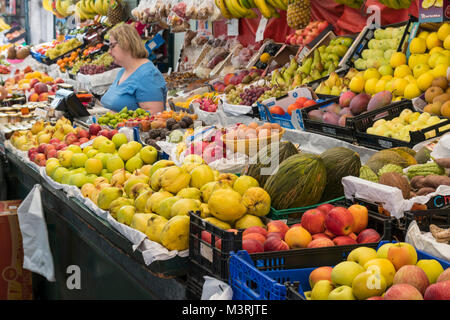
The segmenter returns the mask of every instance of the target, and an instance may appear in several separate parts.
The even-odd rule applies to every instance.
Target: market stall
[[[31,46],[5,45],[0,106],[1,179],[7,183],[7,199],[22,200],[15,213],[23,240],[23,269],[33,271],[33,293],[37,299],[195,299],[206,298],[204,288],[219,284],[228,290],[215,292],[216,299],[283,300],[450,299],[449,174],[450,91],[450,24],[442,21],[443,9],[417,1],[274,1],[141,1],[132,9],[120,1],[84,0],[80,1],[58,0],[46,9],[60,18],[75,17],[78,27],[55,40]],[[174,69],[163,73],[167,90],[166,109],[154,115],[143,107],[122,107],[117,112],[106,108],[100,102],[121,69],[113,54],[109,31],[129,23],[139,34],[150,58],[157,66],[167,34],[184,34],[180,56]],[[373,4],[382,12],[381,26],[376,18],[366,25],[366,9]],[[441,13],[441,20],[423,21],[429,9]],[[368,288],[368,278],[376,277],[382,286]],[[70,274],[80,272],[81,290],[77,284]],[[324,13],[331,7],[334,15]]]

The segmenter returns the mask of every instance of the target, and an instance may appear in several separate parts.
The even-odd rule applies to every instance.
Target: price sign
[[[230,19],[232,20],[227,20],[227,35],[230,36],[238,36],[239,34],[239,20],[237,19]]]
[[[258,28],[256,32],[255,38],[255,42],[258,42],[264,40],[264,33],[267,25],[268,19],[264,17],[261,17]]]

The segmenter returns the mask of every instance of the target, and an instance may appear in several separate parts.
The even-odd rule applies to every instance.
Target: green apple
[[[75,153],[72,155],[71,162],[72,167],[77,168],[79,168],[84,167],[85,163],[88,159],[87,155],[83,153]]]
[[[103,143],[104,142],[110,140],[104,136],[99,136],[95,138],[92,144],[93,148],[98,149],[99,149],[99,148]]]
[[[437,260],[433,259],[423,259],[418,261],[416,265],[422,269],[426,274],[429,280],[430,285],[434,283],[436,283],[436,281],[439,276],[444,270],[442,266]]]
[[[419,78],[421,75],[429,71],[430,69],[427,63],[421,63],[417,65],[413,68],[413,74],[415,79]]]
[[[156,162],[158,155],[157,149],[155,147],[151,146],[146,146],[142,148],[139,153],[140,157],[144,162],[146,164],[152,164],[155,162]]]
[[[62,178],[65,173],[69,172],[69,170],[67,168],[63,167],[57,167],[53,172],[51,176],[53,180],[59,183],[61,183]]]
[[[328,280],[319,280],[314,286],[311,293],[311,300],[327,300],[330,293],[334,288],[334,285]]]
[[[383,258],[387,259],[387,255],[389,248],[394,244],[392,243],[387,243],[378,248],[377,253],[378,258]]]
[[[370,271],[366,271],[357,275],[354,279],[352,283],[352,291],[355,297],[359,300],[364,300],[373,296],[379,296],[384,293],[387,287],[386,281],[384,277],[378,272],[374,270]]]
[[[382,75],[380,76],[393,75],[393,71],[394,72],[392,68],[389,64],[384,64],[378,68],[378,72]]]
[[[88,174],[86,175],[87,183],[91,183],[94,184],[95,179],[99,176],[95,174]]]
[[[76,145],[72,145],[68,146],[65,150],[69,150],[73,152],[74,153],[82,153],[83,151],[80,146]]]
[[[89,157],[87,158],[93,158],[97,153],[98,155],[98,150],[96,149],[92,149],[90,150],[85,154]]]
[[[136,141],[130,141],[129,143],[135,150],[135,154],[139,152],[142,148],[142,144]]]
[[[118,169],[120,169],[124,168],[124,162],[119,155],[112,155],[106,162],[106,167],[108,171],[109,172],[111,173]]]
[[[126,135],[122,133],[116,133],[112,138],[112,143],[113,141],[117,149],[119,149],[121,145],[128,143],[128,140]]]
[[[143,162],[139,156],[140,155],[136,155],[127,161],[126,160],[125,169],[128,171],[132,173],[136,170],[139,169],[143,166]]]
[[[62,150],[58,152],[58,159],[60,164],[64,167],[69,168],[71,165],[71,160],[74,153],[72,151],[68,150]]]
[[[119,149],[118,150],[118,154],[123,161],[127,161],[137,154],[136,147],[131,144],[131,142],[129,142],[129,143],[121,145]]]
[[[115,143],[110,140],[106,139],[108,140],[105,141],[99,146],[98,151],[104,153],[114,153],[116,150]]]
[[[355,296],[353,294],[351,286],[343,285],[332,290],[328,296],[328,300],[356,300]]]
[[[72,185],[76,186],[79,188],[81,188],[87,181],[86,174],[82,173],[75,173],[77,174],[73,174],[70,178],[70,180],[69,184]]]
[[[352,284],[354,278],[360,273],[364,272],[366,270],[362,266],[355,262],[351,261],[345,261],[336,265],[331,272],[331,280],[333,284],[337,286],[342,285],[346,285],[350,287]]]
[[[377,253],[375,249],[367,247],[360,247],[351,251],[347,258],[347,261],[352,261],[357,263],[362,266],[364,266],[364,264],[370,260],[377,258]]]

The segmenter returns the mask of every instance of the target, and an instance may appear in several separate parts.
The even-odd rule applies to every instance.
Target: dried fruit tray
[[[372,29],[366,26],[362,31],[355,41],[359,42],[356,46],[352,47],[350,52],[349,57],[346,61],[346,65],[349,67],[354,67],[354,62],[358,59],[362,57],[362,51],[368,48],[368,42],[374,38],[374,33],[376,29]],[[417,18],[411,15],[409,20],[398,23],[387,25],[380,27],[383,29],[390,27],[396,28],[397,27],[401,27],[406,25],[406,27],[398,47],[396,51],[406,53],[408,42],[409,35],[411,31],[411,27],[413,23],[417,21]]]
[[[230,270],[229,282],[233,291],[233,300],[305,300],[304,292],[310,290],[309,279],[309,275],[315,268],[323,266],[333,266],[340,262],[345,260],[348,255],[354,248],[347,248],[331,247],[326,251],[319,253],[314,249],[294,252],[288,251],[271,252],[270,257],[263,254],[255,254],[249,255],[246,251],[232,252],[230,256],[229,265]],[[422,251],[417,250],[418,259],[435,259],[440,262],[444,269],[450,266],[450,263],[432,256]],[[374,246],[370,245],[365,246],[377,249],[388,241],[382,241]]]
[[[411,100],[403,100],[389,106],[372,111],[366,114],[364,118],[358,119],[353,119],[353,123],[355,138],[357,143],[362,146],[378,150],[396,147],[407,147],[412,148],[417,144],[430,139],[425,136],[428,135],[434,138],[440,136],[450,131],[450,129],[442,130],[442,128],[450,124],[450,118],[439,117],[446,120],[444,121],[432,126],[419,130],[410,132],[410,142],[382,136],[365,133],[367,129],[372,126],[374,122],[382,118],[388,120],[390,120],[400,115],[401,112],[405,109],[409,109],[415,112],[415,110]]]

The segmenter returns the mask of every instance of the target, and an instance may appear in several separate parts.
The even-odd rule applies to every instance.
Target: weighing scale
[[[50,109],[51,109],[63,112],[66,114],[68,119],[73,121],[74,117],[75,118],[87,117],[91,115],[83,105],[74,92],[66,89],[57,90],[53,100],[50,105]]]

